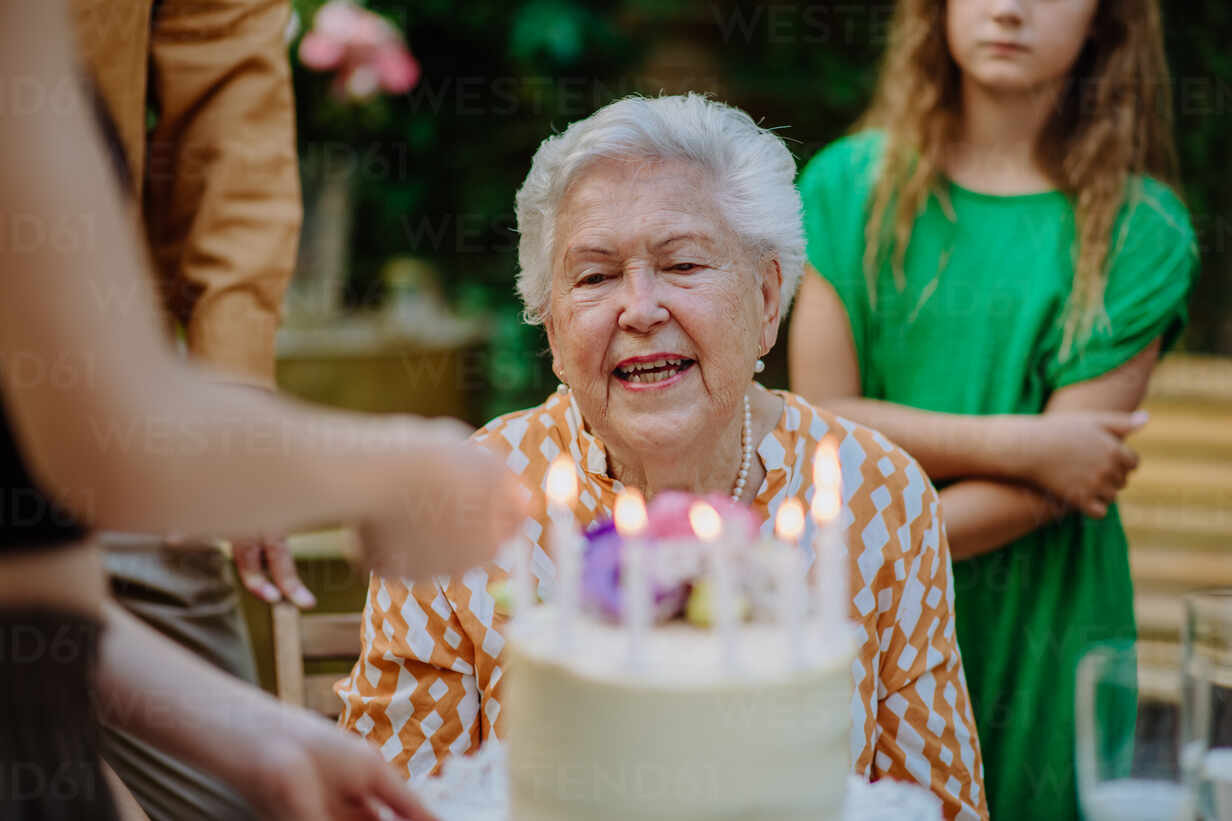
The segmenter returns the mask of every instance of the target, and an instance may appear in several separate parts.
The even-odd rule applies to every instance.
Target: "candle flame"
[[[690,524],[696,536],[701,540],[707,542],[713,542],[717,540],[722,530],[722,524],[720,516],[713,506],[703,501],[699,501],[690,506],[689,517]]]
[[[577,483],[575,465],[569,457],[562,455],[554,459],[549,469],[546,482],[546,493],[550,501],[554,504],[566,507],[571,506],[577,497]]]
[[[643,496],[637,489],[625,487],[619,492],[614,504],[613,516],[617,530],[622,536],[638,536],[644,531],[647,525],[647,515]]]
[[[813,518],[819,522],[828,522],[838,517],[841,507],[841,471],[837,447],[829,438],[820,441],[815,454],[813,466],[814,492],[811,510]]]
[[[796,544],[803,532],[805,523],[805,511],[802,503],[797,498],[788,498],[781,505],[776,516],[775,525],[775,530],[777,538],[790,544]]]

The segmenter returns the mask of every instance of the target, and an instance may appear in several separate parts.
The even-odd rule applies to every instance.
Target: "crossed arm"
[[[792,388],[816,405],[879,430],[913,455],[935,481],[957,479],[940,493],[953,557],[960,560],[994,550],[1074,510],[1101,518],[1138,458],[1121,440],[1143,424],[1144,418],[1130,413],[1140,404],[1159,353],[1159,339],[1121,367],[1102,376],[1058,389],[1048,401],[1043,417],[1020,415],[975,416],[932,412],[862,397],[857,355],[845,309],[831,285],[810,266],[801,287],[789,336],[789,359]],[[815,367],[820,353],[828,367]]]

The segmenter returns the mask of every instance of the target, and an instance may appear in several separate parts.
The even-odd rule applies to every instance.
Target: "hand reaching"
[[[240,788],[262,816],[277,821],[438,821],[415,798],[395,769],[384,760],[375,748],[358,737],[346,733],[317,716],[298,709],[282,706],[286,713],[277,733],[269,734],[268,739],[250,752]]]
[[[503,542],[513,536],[524,521],[529,494],[499,457],[467,441],[471,429],[453,419],[417,420],[414,430],[403,431],[411,439],[399,468],[401,475],[392,487],[379,489],[376,513],[360,526],[363,555],[370,569],[385,575],[402,577],[461,572],[491,560]]]

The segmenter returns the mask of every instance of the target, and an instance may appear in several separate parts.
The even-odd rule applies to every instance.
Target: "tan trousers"
[[[114,597],[131,612],[168,637],[223,670],[256,685],[256,671],[229,559],[216,548],[164,550],[146,547],[137,549],[109,550],[106,561]],[[103,756],[130,789],[152,821],[222,821],[232,819],[256,819],[255,813],[234,791],[216,779],[162,753],[134,737],[104,725]]]

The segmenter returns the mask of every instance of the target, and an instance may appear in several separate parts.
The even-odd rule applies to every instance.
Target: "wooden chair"
[[[1182,595],[1189,590],[1232,586],[1232,421],[1232,359],[1174,354],[1163,361],[1153,377],[1145,406],[1152,416],[1150,423],[1129,442],[1141,455],[1143,461],[1120,498],[1120,510],[1129,541],[1139,635],[1140,689],[1150,697],[1173,701],[1178,697]]]
[[[292,604],[282,602],[272,605],[272,640],[275,665],[276,695],[281,700],[307,708],[334,719],[341,713],[341,702],[332,689],[333,684],[345,674],[341,672],[305,674],[305,662],[336,661],[354,661],[359,655],[362,612],[332,613],[301,612]]]

